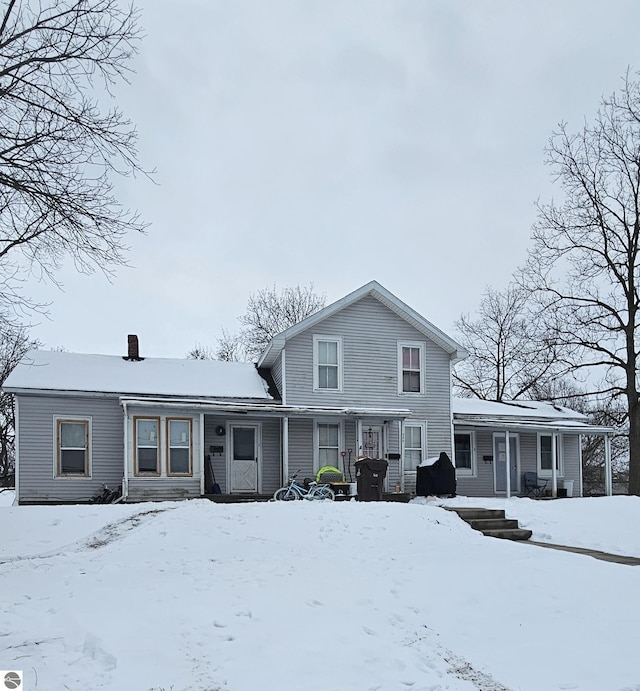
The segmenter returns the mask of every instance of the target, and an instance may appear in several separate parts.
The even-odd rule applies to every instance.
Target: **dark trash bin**
[[[384,460],[364,458],[355,462],[356,477],[357,485],[357,496],[359,501],[382,501],[383,486],[386,475],[388,463]]]
[[[444,495],[449,496],[455,496],[456,492],[456,481],[455,468],[449,457],[445,452],[441,452],[439,458],[431,465],[417,467],[416,490],[416,496],[429,496],[433,495],[440,496]]]

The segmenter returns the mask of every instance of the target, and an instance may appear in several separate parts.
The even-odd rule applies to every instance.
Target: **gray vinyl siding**
[[[281,476],[281,420],[274,418],[262,419],[262,493],[271,494],[282,485]]]
[[[226,429],[226,418],[222,416],[210,415],[206,414],[204,420],[204,453],[210,456],[216,481],[220,486],[224,493],[227,486],[227,473],[226,460],[228,440],[227,435],[216,435],[216,429],[219,425]],[[222,447],[222,453],[211,454],[211,446]]]
[[[245,424],[254,424],[259,423],[261,427],[262,483],[261,492],[269,495],[281,486],[281,418],[253,418],[241,417],[227,418],[223,416],[206,414],[205,419],[205,454],[210,455],[216,480],[224,493],[228,492],[227,473],[227,463],[230,447],[227,434],[220,436],[216,434],[216,427],[221,426],[227,429],[227,423]],[[217,453],[213,455],[210,450],[211,446],[223,447],[222,455]]]
[[[563,435],[563,462],[564,472],[563,479],[568,480],[573,480],[573,497],[582,496],[581,477],[581,464],[582,460],[581,447],[581,440],[579,435]]]
[[[314,421],[308,418],[304,419],[289,419],[289,471],[290,475],[298,471],[298,480],[303,480],[306,476],[310,478],[314,477],[313,447]]]
[[[505,432],[497,428],[480,428],[475,430],[476,446],[476,457],[477,473],[476,477],[457,476],[457,494],[464,496],[488,497],[495,496],[504,496],[504,493],[496,493],[495,488],[493,462],[493,432]],[[573,434],[563,434],[563,456],[564,474],[558,478],[558,485],[562,487],[562,479],[574,480],[574,496],[578,496],[580,492],[580,454],[579,435]],[[519,459],[518,488],[512,488],[512,494],[523,494],[522,477],[523,472],[537,472],[537,451],[538,437],[537,432],[518,432],[519,446]],[[456,425],[455,432],[469,432],[474,430],[470,427],[460,427]],[[549,479],[548,488],[552,485]],[[485,457],[492,459],[484,461]]]
[[[342,406],[409,409],[411,418],[428,421],[428,456],[438,455],[442,450],[451,453],[450,358],[444,350],[373,297],[368,296],[291,339],[286,346],[286,360],[287,403],[291,405]],[[338,336],[342,338],[343,389],[339,392],[313,391],[313,335]],[[426,363],[425,378],[425,392],[421,394],[398,394],[398,341],[424,342]]]
[[[274,381],[279,392],[281,397],[284,396],[282,377],[282,365],[283,353],[280,353],[276,361],[271,369],[271,374]]]
[[[19,410],[19,427],[18,432],[19,454],[18,482],[19,488],[18,502],[36,501],[41,502],[86,501],[100,490],[105,483],[112,488],[121,486],[123,475],[123,412],[117,398],[97,397],[66,397],[26,395],[17,395]],[[55,428],[55,417],[91,417],[91,478],[55,478]]]

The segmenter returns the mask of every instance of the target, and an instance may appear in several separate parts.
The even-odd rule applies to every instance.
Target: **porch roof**
[[[124,406],[133,406],[163,408],[187,408],[194,409],[200,412],[238,414],[249,414],[258,416],[281,417],[303,417],[340,416],[382,418],[387,420],[409,418],[413,413],[408,409],[394,409],[355,407],[329,407],[284,405],[273,403],[260,403],[224,401],[213,399],[133,397],[121,396],[119,400]]]
[[[616,432],[614,427],[592,424],[587,416],[574,410],[545,401],[521,401],[499,402],[476,399],[453,398],[453,417],[454,427],[488,427],[513,430],[564,431],[579,434],[603,434]]]

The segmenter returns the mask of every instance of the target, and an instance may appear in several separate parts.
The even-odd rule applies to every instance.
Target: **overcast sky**
[[[475,311],[484,286],[505,287],[514,269],[525,259],[537,199],[556,195],[543,157],[547,139],[561,119],[578,128],[595,114],[601,97],[617,89],[627,68],[640,69],[640,3],[635,0],[538,0],[526,3],[509,0],[141,0],[145,33],[131,87],[117,91],[119,104],[138,125],[142,165],[157,169],[156,186],[143,178],[117,183],[122,203],[138,209],[150,225],[146,236],[131,237],[130,268],[119,270],[112,285],[103,277],[63,272],[64,291],[34,283],[31,295],[51,301],[50,320],[41,319],[31,332],[47,346],[79,352],[124,354],[127,333],[138,333],[143,356],[182,357],[196,343],[214,345],[222,329],[235,330],[250,293],[275,283],[277,287],[311,283],[332,302],[374,278],[440,328],[453,335],[453,322],[463,313]]]

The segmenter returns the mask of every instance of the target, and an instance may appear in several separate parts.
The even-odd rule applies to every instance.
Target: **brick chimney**
[[[145,358],[141,358],[139,354],[139,347],[138,336],[133,334],[128,334],[128,355],[122,358],[128,361],[141,361]]]

